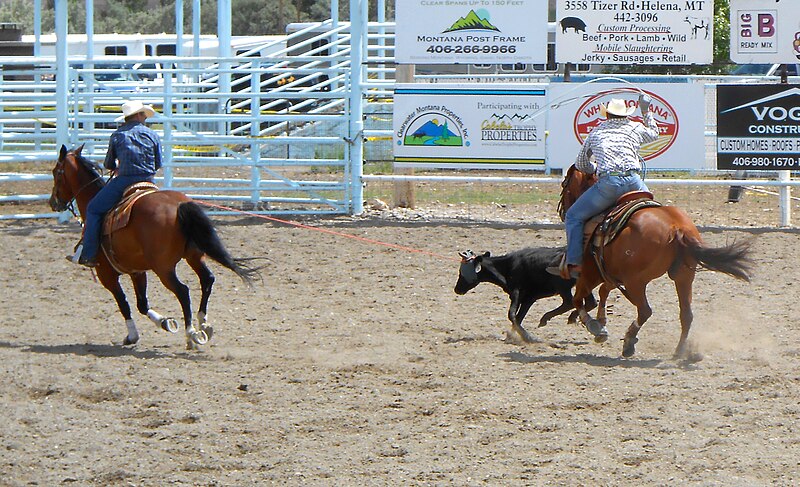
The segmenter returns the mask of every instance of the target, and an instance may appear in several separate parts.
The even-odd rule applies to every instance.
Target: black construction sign
[[[774,84],[770,85],[717,85],[717,168],[725,170],[800,170],[800,85]]]

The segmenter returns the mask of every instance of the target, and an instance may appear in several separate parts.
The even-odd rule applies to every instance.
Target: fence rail
[[[362,175],[364,161],[392,161],[392,109],[394,81],[392,24],[370,23],[366,32],[367,44],[360,70],[351,70],[354,34],[346,23],[334,27],[329,22],[309,26],[287,39],[287,48],[276,51],[272,43],[269,55],[259,56],[257,47],[240,56],[226,59],[167,56],[136,58],[110,56],[92,60],[69,60],[69,145],[85,145],[84,155],[97,162],[102,161],[122,101],[134,98],[154,105],[160,114],[149,122],[161,133],[165,150],[164,173],[158,184],[180,190],[196,198],[222,202],[264,213],[352,213],[362,207],[356,199],[362,184],[419,181],[559,184],[559,177],[466,177],[454,176]],[[55,59],[0,58],[3,68],[0,84],[0,201],[3,205],[0,219],[54,217],[53,212],[19,213],[17,204],[47,201],[51,177],[49,172],[58,150],[56,139]],[[688,81],[705,86],[706,151],[702,173],[708,178],[648,180],[653,184],[696,185],[731,185],[777,187],[781,192],[782,225],[790,225],[789,188],[799,185],[786,175],[730,180],[730,172],[716,172],[716,122],[715,91],[720,78],[690,77]],[[523,75],[517,81],[562,82],[558,77]],[[446,75],[437,79],[420,75],[417,82],[454,81],[459,75]]]

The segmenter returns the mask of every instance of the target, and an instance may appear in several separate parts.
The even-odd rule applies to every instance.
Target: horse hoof
[[[199,327],[201,331],[205,333],[207,337],[207,341],[208,339],[210,341],[213,336],[214,332],[214,330],[213,326],[205,325],[201,324]]]
[[[594,341],[597,343],[602,343],[608,340],[608,332],[605,326],[599,321],[595,319],[591,319],[586,323],[586,327],[589,332],[594,336]]]
[[[171,318],[163,318],[161,321],[161,328],[165,331],[172,333],[177,333],[179,328],[178,323],[175,319]]]
[[[205,345],[208,341],[209,338],[205,331],[201,330],[190,334],[190,337],[193,342],[198,345]]]
[[[622,353],[622,357],[628,358],[634,355],[635,351],[635,345],[638,341],[638,338],[632,338],[632,339],[624,341]]]
[[[130,337],[126,336],[122,343],[123,346],[127,346],[136,344],[138,342],[139,338],[139,337],[132,339]]]

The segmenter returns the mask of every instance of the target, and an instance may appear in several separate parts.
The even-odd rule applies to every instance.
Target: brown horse
[[[140,338],[131,314],[131,310],[119,281],[122,272],[131,276],[136,297],[138,311],[166,331],[178,332],[176,319],[161,316],[149,307],[146,291],[147,285],[146,271],[151,270],[157,275],[165,287],[175,294],[182,308],[188,350],[207,343],[213,333],[213,328],[207,324],[207,307],[215,277],[203,261],[206,255],[234,272],[249,285],[258,271],[244,265],[242,259],[233,259],[220,240],[210,220],[199,206],[182,193],[174,191],[157,191],[144,195],[135,202],[127,226],[103,237],[103,249],[98,256],[97,275],[102,285],[112,293],[126,322],[128,333],[123,341],[124,345],[135,344]],[[72,199],[77,203],[79,213],[84,216],[89,201],[106,184],[91,162],[81,155],[83,146],[71,151],[62,146],[53,174],[54,184],[49,204],[54,211],[73,210]],[[200,279],[202,293],[198,315],[198,327],[193,326],[189,289],[177,276],[175,266],[184,258]],[[116,265],[112,265],[105,250],[109,248]]]
[[[618,236],[602,248],[602,259],[598,259],[590,239],[585,245],[581,274],[576,284],[574,303],[581,320],[598,342],[607,340],[605,304],[610,291],[617,287],[637,309],[637,317],[629,327],[624,338],[622,354],[626,358],[634,355],[638,332],[652,313],[646,294],[646,287],[649,282],[667,273],[675,284],[680,308],[681,336],[675,352],[675,358],[684,358],[687,352],[686,344],[693,318],[691,306],[693,281],[698,266],[748,281],[751,262],[749,258],[750,241],[741,241],[719,248],[705,247],[697,228],[685,212],[675,206],[655,206],[636,210]],[[583,173],[572,166],[565,175],[559,208],[559,213],[563,221],[566,211],[586,189],[596,182],[596,176]],[[600,299],[596,320],[589,317],[584,301],[599,284]],[[603,268],[599,267],[598,261],[602,262]]]

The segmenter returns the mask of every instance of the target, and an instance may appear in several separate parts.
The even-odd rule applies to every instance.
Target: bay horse
[[[112,293],[123,316],[128,330],[123,346],[138,343],[139,335],[131,315],[131,309],[119,281],[121,273],[129,274],[133,283],[138,311],[163,329],[173,333],[178,331],[177,320],[159,315],[148,306],[146,271],[151,270],[157,275],[164,286],[175,294],[182,309],[187,349],[195,349],[207,343],[213,333],[213,328],[207,324],[207,307],[215,277],[203,260],[207,256],[235,273],[248,285],[252,285],[252,279],[260,271],[245,265],[243,259],[234,259],[224,247],[210,220],[200,206],[182,193],[175,191],[156,191],[141,196],[133,205],[127,226],[104,236],[102,245],[112,251],[114,266],[103,249],[98,254],[97,276],[104,287]],[[49,204],[54,211],[74,210],[72,200],[77,203],[78,211],[83,218],[90,200],[104,186],[105,182],[92,163],[81,155],[84,145],[69,151],[62,145],[57,162],[52,172],[54,182]],[[198,315],[198,328],[193,325],[189,289],[176,275],[176,265],[183,258],[199,277],[202,292]]]
[[[751,240],[743,240],[718,248],[705,246],[698,230],[688,215],[676,206],[648,206],[635,211],[618,235],[602,248],[602,259],[598,259],[590,238],[585,244],[581,273],[577,281],[573,302],[583,323],[595,336],[595,341],[600,342],[607,340],[606,321],[606,302],[611,289],[618,288],[637,309],[637,318],[631,323],[624,336],[622,354],[626,358],[634,355],[638,332],[653,312],[645,295],[648,283],[666,273],[674,281],[679,302],[681,329],[680,339],[673,358],[687,358],[687,339],[693,319],[691,306],[693,283],[698,266],[748,281],[752,262],[749,256]],[[558,210],[563,222],[567,210],[585,190],[597,181],[596,176],[583,173],[572,165],[564,177]],[[586,300],[598,285],[600,298],[596,320],[588,315]]]

